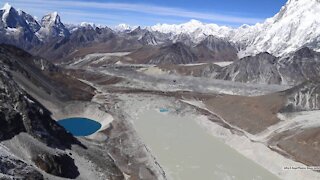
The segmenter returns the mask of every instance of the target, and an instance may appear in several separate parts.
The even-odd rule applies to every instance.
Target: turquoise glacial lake
[[[62,126],[69,132],[75,136],[87,136],[92,134],[99,130],[101,128],[101,124],[99,122],[89,119],[85,118],[73,117],[75,118],[70,118],[59,120],[58,123]]]

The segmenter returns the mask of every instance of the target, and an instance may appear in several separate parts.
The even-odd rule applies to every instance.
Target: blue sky
[[[235,27],[244,24],[254,24],[258,22],[262,22],[265,18],[272,17],[284,5],[287,0],[115,0],[111,1],[101,0],[95,0],[93,1],[87,0],[5,0],[0,0],[2,5],[7,2],[16,8],[21,9],[39,18],[50,12],[56,11],[60,14],[61,18],[64,23],[69,23],[92,22],[97,24],[113,26],[122,23],[145,26],[152,25],[159,23],[166,23],[170,24],[177,23],[183,23],[192,19],[196,19],[208,23],[213,23]]]

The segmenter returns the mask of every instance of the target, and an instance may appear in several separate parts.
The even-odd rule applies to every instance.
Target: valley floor
[[[87,71],[88,74],[95,75],[99,74],[99,78],[89,80],[83,77],[81,80],[97,89],[96,102],[104,103],[103,99],[112,99],[117,101],[109,103],[121,112],[126,120],[131,120],[130,122],[137,131],[152,153],[165,171],[168,177],[172,171],[167,169],[168,165],[162,163],[162,155],[157,154],[154,146],[145,140],[139,126],[133,117],[139,116],[145,107],[153,109],[158,108],[171,109],[175,109],[174,115],[182,118],[187,116],[192,118],[196,123],[215,138],[219,139],[223,142],[254,162],[263,167],[281,179],[320,179],[320,173],[310,170],[301,170],[309,165],[316,166],[318,161],[316,158],[313,162],[306,153],[310,153],[314,155],[318,152],[317,147],[318,143],[314,142],[312,147],[300,148],[296,151],[291,148],[296,147],[300,147],[304,140],[310,141],[315,140],[314,136],[311,137],[310,133],[314,134],[319,126],[315,119],[317,112],[302,114],[297,114],[290,116],[286,115],[285,117],[277,112],[284,102],[281,97],[277,92],[289,88],[285,86],[276,86],[245,84],[222,81],[212,81],[208,84],[206,80],[188,77],[182,77],[170,75],[150,75],[136,71],[136,67],[125,67],[121,66],[121,71],[105,68],[92,68]],[[101,81],[104,76],[111,76],[118,79],[116,81]],[[300,170],[290,170],[284,168],[300,168]],[[158,127],[148,127],[152,130]],[[176,79],[176,83],[172,82]]]

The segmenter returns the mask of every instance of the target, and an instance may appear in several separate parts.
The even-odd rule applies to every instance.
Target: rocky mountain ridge
[[[319,32],[320,22],[318,18],[320,10],[320,0],[289,0],[280,10],[276,15],[252,26],[244,25],[238,28],[232,28],[223,26],[219,26],[215,24],[206,24],[196,20],[192,20],[189,22],[182,24],[175,24],[171,25],[167,24],[158,24],[154,26],[148,27],[149,30],[172,34],[172,38],[177,35],[182,34],[188,34],[194,42],[199,42],[209,35],[221,38],[225,38],[234,43],[237,43],[240,47],[238,54],[240,58],[249,55],[255,55],[262,52],[267,52],[276,56],[282,56],[295,51],[306,46],[317,51],[320,50],[319,46],[320,30]]]
[[[267,52],[275,56],[283,56],[295,51],[303,47],[308,47],[316,51],[319,50],[320,32],[318,31],[320,24],[316,14],[320,12],[320,2],[317,0],[289,0],[280,10],[275,16],[253,26],[244,25],[238,28],[232,28],[224,26],[219,26],[215,24],[206,24],[196,20],[192,20],[184,24],[177,25],[161,24],[144,28],[139,27],[135,28],[122,24],[114,28],[111,32],[116,36],[120,37],[126,34],[130,34],[127,38],[135,34],[136,31],[145,32],[137,37],[136,41],[140,41],[144,45],[157,45],[167,42],[171,43],[182,42],[191,47],[199,45],[202,41],[211,36],[224,41],[223,43],[233,43],[232,49],[236,49],[237,53],[240,58],[245,56],[258,54],[262,52]],[[44,41],[49,41],[57,46],[59,44],[56,39],[67,41],[70,35],[82,27],[90,27],[81,25],[73,25],[73,30],[68,29],[61,21],[59,15],[55,12],[44,16],[39,23],[30,15],[22,11],[18,11],[8,4],[5,5],[0,12],[2,19],[0,23],[0,30],[4,32],[0,38],[1,42],[8,42],[28,50]],[[91,28],[104,29],[108,27],[98,27],[93,25]],[[17,41],[19,40],[24,41],[21,46]]]

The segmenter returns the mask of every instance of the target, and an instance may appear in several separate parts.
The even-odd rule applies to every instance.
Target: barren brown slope
[[[129,55],[128,56],[128,57],[133,60],[127,63],[145,64],[148,63],[149,60],[154,56],[160,52],[160,47],[158,46],[145,46],[133,52]]]
[[[180,65],[159,65],[158,67],[162,70],[166,72],[175,74],[180,75],[186,76],[203,77],[210,77],[219,72],[220,72],[221,68],[221,67],[215,64],[212,64],[210,63],[208,64],[192,65],[188,66]]]
[[[208,109],[214,112],[220,116],[226,121],[232,125],[236,126],[252,134],[256,134],[263,131],[270,126],[279,122],[279,119],[277,118],[277,114],[284,106],[287,99],[279,93],[275,93],[277,94],[273,94],[255,97],[234,96],[228,95],[215,96],[210,98],[202,99],[203,103],[207,106]]]
[[[238,53],[238,51],[235,45],[231,43],[226,40],[209,35],[209,36],[202,41],[194,48],[199,60],[199,62],[210,62],[229,61],[233,61],[238,60],[237,51]]]
[[[130,54],[129,56],[133,61],[130,63],[147,64],[187,64],[194,63],[198,61],[196,54],[193,51],[191,47],[185,45],[185,44],[179,42],[177,43],[167,44],[163,45],[153,46],[145,46]]]
[[[85,47],[82,47],[75,50],[63,58],[55,62],[62,62],[71,61],[85,56],[89,54],[98,53],[103,53],[122,52],[129,52],[134,51],[142,47],[142,45],[137,41],[133,40],[129,40],[118,38],[113,38],[107,42],[101,43],[91,43]]]
[[[76,78],[67,74],[65,70],[56,66],[42,58],[35,57],[16,47],[7,45],[0,45],[0,58],[2,62],[9,65],[11,71],[13,72],[15,80],[24,86],[28,86],[32,84],[47,92],[49,94],[61,100],[91,100],[94,94],[94,88],[91,87],[83,83]]]
[[[299,133],[290,137],[286,136],[282,138],[281,139],[277,144],[277,146],[286,152],[291,158],[310,166],[320,166],[320,155],[319,157],[320,149],[320,128],[312,128],[310,129],[306,129]]]

